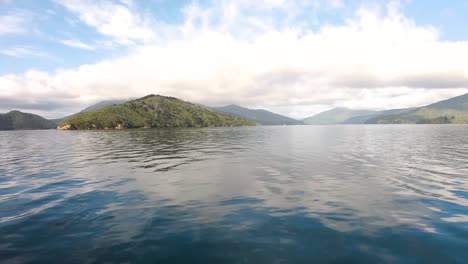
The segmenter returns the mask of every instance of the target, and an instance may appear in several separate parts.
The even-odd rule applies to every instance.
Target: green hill
[[[303,123],[310,125],[328,125],[341,124],[346,123],[346,121],[352,118],[365,116],[369,116],[376,113],[375,111],[365,110],[356,110],[345,108],[335,108],[330,110],[322,112],[311,117],[303,119]]]
[[[212,107],[211,109],[224,113],[231,114],[237,116],[241,118],[247,119],[262,125],[300,125],[304,124],[301,121],[291,118],[277,114],[261,109],[251,109],[231,104],[233,105],[229,105],[221,107]]]
[[[117,104],[121,104],[126,102],[129,100],[105,100],[107,101],[102,101],[93,105],[90,106],[80,111],[79,113],[88,112],[95,110],[96,110],[103,107],[112,105]],[[72,115],[60,118],[54,119],[49,119],[53,122],[58,125],[59,124],[65,120],[70,118],[77,114],[74,114]]]
[[[142,98],[130,101],[123,104],[107,106],[99,109],[88,112],[79,113],[64,121],[60,124],[58,129],[69,129],[73,130],[84,129],[114,129],[137,128],[158,128],[181,127],[207,127],[255,125],[254,123],[237,117],[224,114],[217,113],[204,108],[178,99],[173,97],[168,97],[157,95],[150,95]]]
[[[445,124],[449,123],[466,124],[468,123],[468,93],[466,94],[442,101],[422,107],[410,109],[402,113],[380,115],[373,117],[366,121],[367,124]]]
[[[56,128],[56,124],[51,121],[34,114],[19,112],[21,111],[11,111],[5,114],[0,114],[0,130],[22,130],[45,129],[52,129]]]

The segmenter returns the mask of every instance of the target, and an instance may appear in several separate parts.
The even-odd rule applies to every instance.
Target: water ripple
[[[468,126],[422,126],[317,126],[107,131],[0,131],[0,261],[16,263],[58,262],[66,257],[70,263],[117,262],[243,262],[247,263],[302,262],[405,262],[461,263],[468,258],[465,248],[468,240]]]

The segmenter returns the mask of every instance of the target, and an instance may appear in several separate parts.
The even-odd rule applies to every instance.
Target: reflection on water
[[[430,263],[464,263],[468,257],[468,126],[404,125],[400,126],[313,126],[111,131],[18,131],[0,132],[0,261],[15,263],[57,263],[67,259],[67,263],[100,262],[175,262],[284,263],[340,262],[373,263],[377,262]]]

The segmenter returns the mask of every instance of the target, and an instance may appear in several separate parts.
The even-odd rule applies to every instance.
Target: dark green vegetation
[[[107,101],[102,101],[86,108],[79,112],[79,113],[88,112],[107,106],[121,104],[126,102],[129,100],[105,100]],[[58,125],[59,124],[66,120],[77,114],[74,114],[72,115],[60,118],[55,119],[51,119],[51,121]]]
[[[320,113],[312,117],[302,120],[307,124],[447,124],[451,123],[468,124],[468,94],[463,95],[422,107],[402,109],[396,109],[381,111],[355,110],[343,108],[337,108]]]
[[[51,121],[34,114],[19,112],[21,111],[11,111],[5,114],[0,114],[0,130],[22,130],[45,129],[54,129],[57,125]]]
[[[238,117],[218,113],[173,97],[168,97],[157,95],[150,95],[142,98],[130,101],[123,104],[107,106],[96,110],[80,113],[64,121],[59,125],[59,129],[70,129],[74,130],[81,129],[112,129],[135,128],[159,128],[182,127],[205,127],[234,126],[255,125],[254,123]]]
[[[223,107],[212,107],[214,110],[225,113],[230,114],[246,119],[250,120],[257,123],[261,125],[300,125],[305,124],[298,120],[277,114],[261,109],[250,109],[246,108],[236,105],[231,104]]]

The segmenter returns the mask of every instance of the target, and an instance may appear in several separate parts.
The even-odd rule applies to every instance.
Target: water
[[[0,262],[12,263],[297,263],[468,263],[468,126],[407,125],[377,126],[312,126],[106,131],[18,131],[0,132]]]

